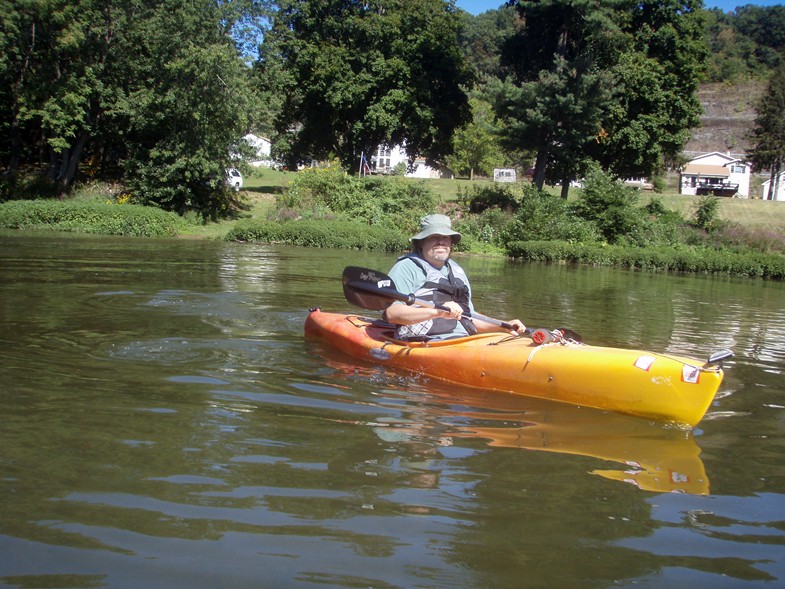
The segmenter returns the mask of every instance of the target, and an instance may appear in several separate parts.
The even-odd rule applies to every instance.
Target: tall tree
[[[589,0],[556,0],[517,1],[517,34],[505,43],[502,61],[509,74],[505,83],[498,87],[496,106],[498,114],[507,122],[506,142],[510,145],[534,150],[537,154],[533,181],[540,189],[546,180],[562,183],[565,198],[571,180],[585,170],[589,160],[583,153],[587,145],[596,138],[602,127],[612,93],[611,80],[604,67],[608,54],[613,52],[619,32],[611,17],[611,6]]]
[[[661,168],[665,160],[675,160],[690,136],[690,130],[700,124],[701,106],[696,92],[705,70],[706,50],[702,33],[702,24],[699,0],[646,0],[642,2],[626,2],[613,15],[625,37],[625,45],[610,68],[616,90],[615,99],[603,124],[603,134],[590,147],[589,154],[604,169],[619,177],[650,176]]]
[[[747,155],[754,167],[761,170],[770,169],[770,177],[769,192],[767,199],[772,200],[776,190],[785,159],[785,64],[781,64],[772,74],[767,90],[761,98],[758,106],[754,127],[751,133],[752,147]]]
[[[497,130],[494,124],[492,107],[489,103],[477,98],[471,98],[470,103],[473,115],[473,120],[463,127],[457,130],[454,136],[454,144],[453,155],[447,157],[447,164],[459,174],[468,174],[473,181],[475,173],[489,175],[495,167],[503,165],[505,158],[497,137]]]
[[[97,97],[96,82],[104,53],[100,47],[101,39],[91,34],[90,24],[95,17],[96,8],[91,1],[81,5],[65,0],[23,0],[17,3],[5,2],[2,11],[3,31],[0,70],[8,108],[5,112],[9,145],[7,172],[12,178],[16,173],[24,147],[22,136],[30,132],[44,139],[45,145],[39,146],[49,151],[50,175],[63,189],[71,182],[94,117]]]
[[[568,181],[586,170],[592,159],[617,176],[648,175],[661,163],[664,155],[676,154],[688,137],[688,130],[697,124],[700,107],[695,94],[705,53],[702,48],[700,22],[696,14],[697,0],[609,0],[598,2],[588,0],[518,0],[519,33],[506,44],[503,58],[510,75],[498,93],[497,110],[508,122],[508,140],[537,150],[534,182],[540,187],[545,180],[561,181],[565,197]]]
[[[148,1],[149,5],[138,12],[119,50],[128,57],[117,63],[117,95],[112,114],[127,143],[127,153],[123,163],[131,190],[137,199],[179,212],[195,209],[207,216],[217,216],[226,202],[224,187],[224,170],[251,123],[251,114],[256,106],[250,83],[250,68],[245,65],[234,44],[224,6],[211,0],[193,0],[185,4],[174,0]],[[126,76],[120,76],[124,68],[128,68]]]
[[[462,25],[459,32],[459,39],[469,65],[474,68],[480,80],[484,80],[500,77],[500,57],[501,49],[508,37],[514,34],[514,17],[515,7],[503,5],[495,10],[489,10],[475,16],[466,13],[462,13]]]
[[[287,138],[289,161],[337,156],[344,166],[356,171],[361,153],[368,153],[380,144],[404,144],[410,157],[421,155],[431,160],[440,159],[449,152],[453,131],[471,118],[465,88],[472,80],[457,42],[458,18],[452,1],[436,0],[282,0],[272,19],[272,30],[265,36],[264,49],[267,59],[280,58],[288,75],[284,104],[277,122],[278,131]]]
[[[0,127],[6,146],[6,176],[12,178],[22,160],[37,165],[40,152],[48,155],[49,175],[61,193],[69,189],[86,154],[94,162],[106,162],[115,170],[123,171],[136,199],[181,212],[193,208],[212,216],[225,205],[224,172],[239,139],[247,132],[254,109],[254,95],[248,81],[250,72],[236,45],[235,24],[258,15],[256,0],[192,0],[186,3],[175,0],[0,0],[2,25],[0,60],[0,97],[3,105]]]

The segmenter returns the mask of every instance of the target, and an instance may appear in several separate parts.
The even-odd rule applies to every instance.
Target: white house
[[[751,173],[751,165],[747,162],[729,155],[718,152],[712,152],[695,158],[685,165],[680,174],[680,194],[700,195],[733,196],[748,197]]]
[[[244,135],[244,139],[255,151],[255,158],[249,162],[252,166],[259,167],[271,167],[273,163],[271,157],[271,143],[269,139],[251,134]]]
[[[427,165],[424,158],[416,158],[410,167],[408,157],[403,146],[397,145],[392,147],[382,145],[368,158],[372,173],[383,174],[390,174],[399,164],[404,163],[407,167],[406,177],[419,178],[453,178],[453,173],[449,168],[442,166],[435,168]]]
[[[781,172],[774,180],[775,184],[774,189],[773,200],[780,201],[785,201],[785,172]],[[760,198],[766,201],[769,197],[769,189],[771,182],[771,178],[762,183],[760,189]]]

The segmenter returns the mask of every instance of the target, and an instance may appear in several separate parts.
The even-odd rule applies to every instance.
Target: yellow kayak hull
[[[393,332],[389,325],[359,315],[328,313],[314,308],[305,321],[306,336],[326,341],[330,346],[354,358],[412,371],[450,382],[497,391],[591,407],[691,426],[697,425],[707,411],[723,379],[722,368],[695,359],[644,351],[555,342],[537,345],[528,337],[514,337],[504,334],[485,334],[442,341],[420,342],[403,342],[393,339]]]

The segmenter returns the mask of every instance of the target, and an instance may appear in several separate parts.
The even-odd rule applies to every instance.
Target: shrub
[[[400,178],[378,178],[370,177],[358,178],[347,174],[337,166],[333,165],[325,168],[314,168],[300,172],[287,190],[275,198],[279,217],[325,219],[335,218],[358,221],[370,225],[388,225],[408,234],[417,227],[421,217],[434,211],[437,206],[437,198],[422,181],[417,182]]]
[[[612,265],[640,269],[701,273],[709,273],[766,278],[780,280],[785,279],[785,257],[774,254],[720,251],[704,248],[674,248],[670,247],[632,248],[599,244],[582,244],[553,241],[520,241],[507,244],[507,254],[514,258],[526,260],[546,262],[564,262],[608,266]]]
[[[719,201],[718,197],[707,195],[700,199],[696,205],[694,216],[694,225],[698,228],[710,232],[718,229],[721,223],[718,216],[719,212]]]
[[[573,210],[580,218],[594,223],[608,243],[622,242],[643,245],[647,243],[649,231],[646,210],[636,207],[640,192],[623,184],[597,168],[589,172],[585,186],[578,200],[573,206]]]
[[[514,187],[507,185],[495,184],[490,186],[473,186],[471,190],[467,190],[462,193],[460,197],[466,205],[467,211],[474,214],[479,214],[486,210],[493,208],[500,209],[509,212],[515,212],[520,205],[521,197]]]
[[[561,240],[575,242],[592,242],[601,240],[602,236],[593,222],[576,217],[567,201],[559,197],[537,189],[533,184],[524,189],[521,204],[516,213],[514,226],[510,228],[506,237],[506,241],[521,240]]]
[[[301,246],[372,250],[395,252],[406,251],[409,247],[408,237],[394,228],[372,226],[356,221],[335,221],[331,222],[308,220],[280,222],[240,221],[226,236],[226,240],[284,244]]]
[[[465,216],[455,223],[455,227],[463,236],[458,249],[476,251],[476,247],[483,249],[479,244],[484,244],[499,248],[503,247],[514,224],[515,218],[511,213],[495,208],[486,209],[478,214]]]
[[[10,201],[0,205],[0,226],[7,228],[74,232],[115,235],[154,237],[168,237],[177,235],[183,222],[176,214],[156,208],[133,205],[116,205],[83,201]]]

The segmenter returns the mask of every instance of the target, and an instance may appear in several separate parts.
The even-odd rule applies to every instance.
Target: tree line
[[[249,155],[242,136],[253,131],[273,138],[275,156],[291,165],[312,159],[337,160],[348,170],[357,170],[360,156],[383,144],[403,144],[410,156],[451,163],[460,173],[487,172],[489,162],[504,160],[521,168],[534,160],[534,183],[561,182],[564,190],[595,163],[616,176],[650,176],[677,157],[701,111],[695,92],[701,80],[760,75],[781,68],[785,7],[741,7],[732,14],[703,10],[700,0],[624,0],[614,3],[585,0],[518,0],[476,17],[457,9],[451,0],[133,0],[0,0],[0,127],[3,164],[0,199],[30,193],[66,195],[76,181],[96,179],[121,181],[129,200],[183,213],[191,210],[213,218],[225,213],[230,203],[223,171]]]

